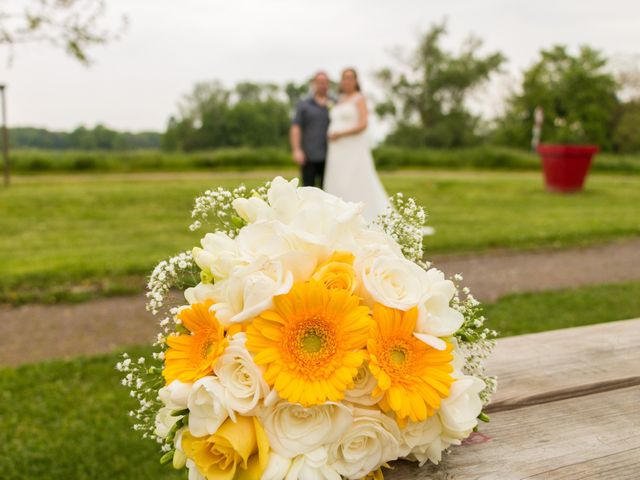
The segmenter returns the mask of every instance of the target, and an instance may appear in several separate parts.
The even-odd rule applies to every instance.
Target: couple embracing
[[[290,132],[290,139],[294,159],[301,167],[304,186],[320,186],[327,192],[351,202],[363,202],[365,206],[363,214],[368,221],[374,220],[378,214],[383,213],[389,204],[388,197],[376,172],[366,133],[368,118],[366,99],[360,90],[357,74],[353,68],[343,70],[340,82],[340,96],[336,102],[329,95],[329,78],[325,72],[318,72],[313,79],[313,91],[309,97],[303,99],[297,104]]]

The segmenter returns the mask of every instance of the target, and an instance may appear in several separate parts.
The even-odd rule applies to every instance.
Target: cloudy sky
[[[6,51],[0,50],[0,81],[8,85],[9,117],[11,125],[29,125],[68,130],[80,124],[93,125],[99,122],[118,129],[163,129],[179,98],[198,81],[220,79],[229,84],[241,80],[277,81],[301,80],[320,67],[337,76],[341,67],[354,65],[360,69],[365,89],[373,87],[370,75],[376,69],[393,63],[391,52],[394,47],[410,48],[429,25],[447,17],[450,33],[446,43],[454,48],[471,32],[484,39],[486,51],[501,50],[509,59],[506,77],[496,81],[480,101],[480,109],[490,114],[498,108],[500,93],[519,71],[534,60],[539,49],[559,42],[574,46],[587,43],[613,55],[625,57],[640,52],[640,3],[636,0],[538,0],[534,2],[516,0],[272,0],[107,0],[110,15],[126,14],[131,22],[128,31],[120,41],[90,50],[95,63],[87,69],[62,53],[45,46],[18,47],[12,66],[8,67]]]

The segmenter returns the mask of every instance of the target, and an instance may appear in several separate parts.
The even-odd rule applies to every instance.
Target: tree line
[[[41,128],[23,127],[12,128],[8,131],[12,148],[25,148],[59,150],[121,150],[154,149],[160,148],[162,134],[158,132],[122,132],[110,129],[102,125],[98,125],[93,128],[88,128],[81,126],[69,132],[53,131]]]

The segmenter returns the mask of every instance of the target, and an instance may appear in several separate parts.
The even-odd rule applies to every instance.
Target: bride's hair
[[[348,72],[351,72],[354,76],[356,84],[356,91],[361,92],[361,88],[359,83],[357,71],[356,72],[355,68],[349,67],[350,68],[346,68],[342,71],[342,75],[343,75]]]

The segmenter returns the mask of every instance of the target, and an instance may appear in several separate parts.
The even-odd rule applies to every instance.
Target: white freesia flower
[[[197,468],[196,463],[189,459],[187,459],[186,464],[186,466],[188,470],[188,480],[208,480],[202,475],[201,475]]]
[[[298,196],[298,179],[294,178],[290,182],[279,176],[272,181],[267,194],[268,201],[275,214],[275,217],[284,223],[289,223],[299,208],[300,204],[300,199]]]
[[[192,255],[196,264],[204,271],[209,271],[216,280],[227,278],[230,274],[233,268],[246,262],[241,259],[236,242],[226,234],[222,232],[216,232],[214,233],[207,233],[201,241],[202,248],[195,247],[192,251]]]
[[[442,400],[441,407],[438,413],[442,423],[443,431],[445,435],[454,439],[462,440],[470,434],[477,424],[477,418],[482,410],[482,402],[478,394],[487,386],[482,380],[476,377],[470,376],[463,376],[452,384],[450,390],[450,395],[446,398]]]
[[[262,414],[262,421],[273,451],[286,458],[293,458],[299,455],[308,453],[325,444],[333,443],[339,439],[353,421],[350,409],[344,404],[329,403],[306,408],[299,405],[282,401]]]
[[[216,363],[214,370],[224,388],[225,403],[233,420],[233,411],[245,415],[253,415],[260,400],[268,395],[269,387],[263,378],[262,371],[254,362],[252,357],[245,347],[246,337],[245,333],[237,333],[231,339],[227,347]]]
[[[187,288],[184,293],[185,298],[189,304],[200,303],[214,298],[215,293],[214,286],[208,283],[200,283],[193,287]]]
[[[282,262],[271,260],[266,257],[257,259],[250,265],[236,269],[231,277],[213,285],[212,294],[217,303],[211,308],[216,312],[216,316],[220,322],[227,325],[244,322],[256,316],[272,306],[273,296],[287,293],[291,288],[294,282],[294,276],[292,272],[287,270]]]
[[[233,201],[232,205],[240,217],[249,223],[272,219],[276,215],[273,210],[265,201],[258,197],[252,197],[250,198],[238,198]]]
[[[176,409],[170,407],[166,407],[166,406],[159,409],[155,419],[155,428],[154,432],[158,437],[162,438],[166,438],[169,432],[174,425],[179,419],[181,417],[174,416],[170,414]]]
[[[179,380],[174,380],[168,385],[161,388],[158,393],[160,400],[168,407],[175,410],[178,409],[183,409],[187,408],[187,401],[192,388],[192,383],[184,383]]]
[[[295,238],[286,227],[286,226],[278,221],[261,221],[243,227],[236,238],[237,248],[239,253],[248,263],[260,257],[265,256],[271,259],[277,258],[284,254],[297,250],[295,243]]]
[[[353,380],[353,386],[345,392],[345,400],[353,403],[367,406],[371,406],[377,404],[383,396],[372,397],[372,392],[377,385],[377,381],[368,368],[367,364],[365,363],[359,367],[357,375]]]
[[[353,238],[347,239],[349,243],[345,244],[344,249],[351,251],[358,257],[363,257],[369,255],[391,255],[399,258],[403,258],[402,250],[399,244],[389,235],[386,232],[379,230],[375,226],[369,228],[363,229],[357,233]]]
[[[418,311],[419,312],[416,330],[418,333],[430,335],[437,337],[451,336],[459,329],[464,321],[464,317],[460,311],[450,307],[450,303],[456,291],[455,286],[450,280],[446,280],[442,272],[434,268],[424,272],[423,281],[425,291],[420,303]]]
[[[446,449],[450,444],[442,441],[441,437],[442,431],[442,426],[438,416],[434,415],[421,422],[409,422],[402,431],[404,442],[410,450],[407,459],[418,461],[421,466],[430,461],[435,464],[438,464],[442,457],[442,451]]]
[[[424,273],[420,267],[408,260],[394,256],[382,254],[384,255],[368,255],[356,259],[355,266],[361,284],[364,288],[362,294],[371,306],[375,302],[400,310],[406,311],[418,305],[423,295],[422,274]]]
[[[269,462],[265,470],[262,475],[261,480],[284,480],[289,471],[292,463],[292,459],[283,457],[272,451],[269,454]]]
[[[363,204],[348,203],[319,189],[311,187],[305,187],[298,190],[301,202],[289,225],[293,232],[305,241],[312,244],[321,245],[330,249],[334,249],[347,238],[351,238],[365,227],[365,222],[361,214]]]
[[[326,447],[320,447],[304,455],[299,455],[294,459],[284,480],[341,480],[341,476],[332,466],[328,465],[328,452]]]
[[[163,387],[158,391],[158,396],[165,406],[160,408],[155,419],[155,434],[161,438],[165,438],[174,424],[178,421],[180,417],[171,415],[175,410],[179,410],[187,408],[187,401],[193,385],[189,383],[184,383],[178,380],[174,380],[170,384]]]
[[[210,376],[206,376],[195,382],[188,400],[189,415],[188,426],[192,435],[199,437],[215,433],[222,424],[229,417],[229,411],[225,402],[225,389],[217,378]]]
[[[354,408],[354,421],[338,442],[330,448],[330,464],[338,473],[347,478],[353,480],[361,479],[370,472],[375,470],[385,463],[394,460],[408,452],[408,450],[402,448],[402,434],[395,420],[376,409],[370,409]]]

